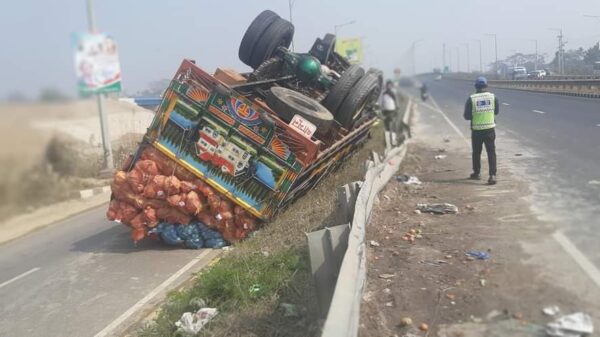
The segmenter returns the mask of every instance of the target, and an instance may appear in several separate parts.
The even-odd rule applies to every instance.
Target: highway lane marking
[[[594,282],[600,288],[600,272],[592,262],[588,260],[585,256],[561,231],[558,231],[553,234],[553,237],[561,246],[575,261]]]
[[[94,335],[94,337],[101,337],[108,336],[126,320],[150,301],[158,294],[163,291],[183,274],[190,269],[213,250],[205,249],[204,251],[180,269],[174,274],[150,292],[107,326],[101,331]]]
[[[540,114],[545,114],[546,112],[538,110],[534,110],[532,111]]]
[[[435,100],[431,96],[431,100],[434,105],[435,105],[436,109],[433,110],[436,111],[442,115],[443,117],[447,122],[456,132],[465,142],[470,148],[471,144],[471,143],[460,130],[448,117],[444,112],[439,106]]]
[[[508,103],[504,103],[503,101],[502,105],[509,106],[511,105]]]
[[[30,270],[19,275],[11,279],[0,284],[0,288],[1,288],[10,284],[33,273],[36,272],[42,268],[36,267]]]

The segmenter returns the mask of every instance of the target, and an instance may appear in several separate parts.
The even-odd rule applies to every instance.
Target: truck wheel
[[[330,55],[335,51],[336,35],[327,33],[322,39],[318,38],[313,45],[313,46],[309,52],[311,55],[316,57],[322,64],[327,65]]]
[[[330,111],[335,114],[342,103],[352,88],[361,78],[365,73],[363,68],[358,65],[352,65],[342,74],[341,78],[337,81],[323,101],[323,105]]]
[[[281,87],[272,87],[269,92],[266,98],[267,103],[284,121],[289,123],[296,114],[301,116],[312,123],[317,127],[317,132],[321,134],[326,133],[330,128],[333,122],[333,115],[323,106],[315,100],[293,90]]]
[[[294,33],[294,26],[289,22],[278,17],[271,25],[270,24],[257,41],[254,47],[249,65],[254,69],[258,68],[262,63],[272,57],[277,48],[281,46],[287,48],[290,46]]]
[[[373,74],[377,76],[378,78],[379,88],[380,89],[376,91],[375,96],[378,97],[380,96],[381,92],[383,89],[384,81],[383,72],[380,70],[376,68],[369,68],[367,72],[367,74]]]
[[[367,74],[359,80],[351,90],[341,105],[336,114],[336,119],[346,130],[351,130],[356,120],[359,119],[365,107],[373,101],[377,99],[375,95],[379,89],[379,81],[376,75],[372,74]]]
[[[252,54],[257,43],[265,31],[279,16],[275,13],[269,10],[265,10],[254,19],[246,31],[241,41],[238,54],[241,61],[251,67],[251,62]]]

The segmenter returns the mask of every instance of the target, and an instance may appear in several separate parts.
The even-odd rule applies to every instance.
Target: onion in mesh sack
[[[144,174],[140,170],[134,169],[127,173],[127,181],[130,187],[135,193],[139,193],[143,192],[144,186]]]

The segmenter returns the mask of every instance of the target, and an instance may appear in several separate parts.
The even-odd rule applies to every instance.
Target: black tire
[[[322,39],[318,38],[315,42],[309,53],[317,58],[322,64],[326,65],[328,62],[330,57],[335,50],[336,38],[335,34],[331,34],[327,33]]]
[[[251,81],[271,79],[277,78],[282,76],[285,64],[284,60],[278,57],[274,57],[265,61],[258,67],[254,71],[249,78]]]
[[[339,108],[335,116],[337,121],[347,130],[351,130],[356,120],[360,118],[365,107],[378,97],[375,96],[378,86],[379,81],[376,75],[372,74],[367,74],[359,80],[351,90]]]
[[[323,106],[317,101],[300,93],[293,90],[281,87],[272,87],[268,93],[266,100],[267,104],[275,111],[282,120],[289,123],[295,115],[299,115],[314,124],[317,128],[318,133],[323,134],[327,132],[332,125],[334,119],[332,114]]]
[[[275,13],[269,10],[265,10],[255,18],[247,29],[241,41],[238,54],[241,61],[251,67],[251,60],[254,49],[261,37],[266,30],[279,16]]]
[[[383,72],[380,70],[376,68],[369,68],[367,72],[367,74],[373,74],[377,76],[379,81],[379,87],[377,92],[376,90],[376,96],[378,97],[380,96],[383,89],[384,83],[384,79]]]
[[[289,22],[278,17],[264,32],[256,43],[253,50],[251,58],[250,66],[254,69],[258,68],[262,63],[272,57],[277,48],[281,46],[288,48],[292,41],[294,33],[294,26]]]
[[[342,74],[340,79],[336,82],[326,97],[323,101],[323,105],[330,111],[334,114],[336,114],[338,109],[354,85],[362,78],[365,73],[363,68],[358,65],[352,65]]]

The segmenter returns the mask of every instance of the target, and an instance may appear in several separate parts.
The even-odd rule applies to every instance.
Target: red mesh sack
[[[159,170],[157,165],[154,161],[150,160],[138,160],[135,165],[135,169],[136,169],[140,171],[145,175],[151,177],[152,177],[159,174]]]
[[[116,171],[113,176],[113,181],[118,185],[120,185],[126,182],[127,178],[127,172],[123,171]]]
[[[127,173],[127,181],[131,189],[136,193],[142,193],[144,188],[144,175],[142,171],[135,169],[134,169]]]
[[[134,229],[143,229],[145,224],[143,211],[137,215],[130,221],[129,220],[129,225]]]
[[[192,191],[198,191],[198,186],[193,183],[194,182],[186,181],[181,181],[181,192],[186,193],[186,194]]]
[[[106,214],[107,219],[111,221],[115,221],[115,220],[119,219],[119,209],[120,211],[119,202],[116,200],[112,200],[109,205],[109,207]]]
[[[185,208],[185,200],[186,198],[184,194],[176,194],[168,197],[167,200],[168,204],[174,208],[183,209]]]
[[[185,204],[185,209],[187,213],[192,215],[196,215],[202,211],[203,207],[203,205],[197,193],[193,191],[191,191],[186,195]]]
[[[146,224],[146,226],[152,228],[157,226],[159,222],[155,209],[151,207],[145,207],[147,208],[143,211],[144,215],[144,220]]]
[[[145,237],[146,233],[144,228],[136,228],[131,231],[131,237],[134,242],[135,243],[136,243],[141,240]]]
[[[139,211],[133,206],[125,202],[119,202],[119,206],[120,210],[119,209],[120,220],[123,222],[129,222],[135,217],[139,214]]]
[[[158,218],[165,221],[170,223],[189,224],[191,221],[191,217],[185,214],[174,208],[168,207],[164,207],[166,208],[161,208],[157,210],[157,214]]]
[[[174,176],[170,176],[166,178],[164,183],[164,187],[168,195],[180,194],[181,183],[179,179]]]
[[[211,194],[213,195],[209,195],[207,198],[208,203],[212,212],[216,213],[219,211],[219,207],[221,203],[221,198],[215,194]]]
[[[198,220],[207,226],[213,229],[217,228],[219,224],[217,220],[215,219],[213,215],[206,211],[202,212],[201,212],[196,216]]]

